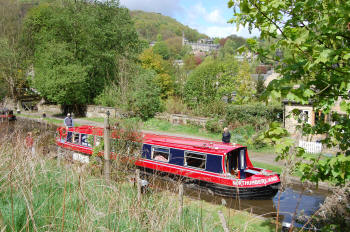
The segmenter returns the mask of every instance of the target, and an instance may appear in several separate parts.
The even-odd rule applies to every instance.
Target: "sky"
[[[227,7],[228,0],[120,0],[120,4],[132,10],[141,10],[149,12],[154,12],[175,18],[177,21],[211,37],[218,37],[223,38],[233,34],[247,38],[259,35],[259,31],[255,29],[250,34],[247,28],[241,27],[237,30],[236,25],[227,23],[227,21],[231,19],[233,15],[233,9]]]

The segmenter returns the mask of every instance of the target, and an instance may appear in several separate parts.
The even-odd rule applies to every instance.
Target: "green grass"
[[[253,161],[252,162],[255,168],[256,167],[257,167],[270,170],[280,174],[282,171],[283,167],[278,166],[265,163],[261,162]]]
[[[217,133],[212,133],[207,131],[203,128],[199,126],[193,125],[174,125],[169,122],[168,121],[154,118],[144,122],[144,124],[143,129],[148,130],[160,131],[174,133],[191,135],[210,139],[215,140],[221,140],[221,134]]]
[[[104,118],[100,117],[90,117],[92,118],[88,117],[82,117],[84,118],[80,118],[78,119],[87,120],[89,121],[102,123],[104,122]]]
[[[210,140],[221,141],[222,133],[215,133],[207,131],[206,129],[200,126],[191,124],[183,125],[179,124],[175,125],[166,120],[153,118],[143,123],[142,129],[147,130],[165,132],[187,135],[209,139]],[[273,148],[269,146],[260,148],[256,148],[252,142],[252,137],[256,132],[254,127],[248,125],[236,128],[231,131],[231,142],[248,146],[248,149],[259,152],[273,152]],[[80,119],[96,122],[103,123],[105,118],[94,117],[96,118],[89,118],[85,117]],[[126,120],[138,122],[141,120],[137,118],[131,118]]]
[[[27,156],[25,148],[16,147],[15,151],[11,145],[3,143],[0,147],[0,175],[8,177],[0,179],[0,200],[2,220],[7,231],[113,231],[223,231],[218,215],[219,209],[223,212],[231,229],[243,231],[247,225],[246,231],[270,231],[274,225],[268,220],[260,219],[246,212],[235,211],[228,216],[229,209],[203,201],[195,200],[185,197],[182,219],[178,220],[178,213],[179,203],[177,199],[176,190],[168,191],[152,191],[142,196],[142,201],[137,204],[137,193],[135,185],[120,175],[119,182],[106,183],[102,177],[89,175],[94,168],[90,166],[83,168],[78,164],[61,165],[55,160],[50,160],[43,156]],[[15,168],[9,158],[9,152],[16,163]]]

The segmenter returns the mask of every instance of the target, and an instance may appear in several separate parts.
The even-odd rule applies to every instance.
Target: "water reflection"
[[[280,198],[279,213],[279,221],[291,222],[294,212],[299,201],[297,213],[301,213],[305,215],[312,215],[319,207],[324,200],[327,194],[327,191],[317,190],[313,190],[312,193],[303,192],[300,185],[294,185],[282,192],[277,194],[273,199],[267,200],[241,200],[229,197],[223,197],[211,194],[207,191],[203,190],[199,190],[193,186],[189,186],[185,185],[184,190],[184,194],[188,197],[199,200],[202,200],[219,205],[223,204],[230,208],[238,210],[245,210],[266,217],[275,217],[277,214],[278,200],[279,194],[281,194]],[[165,190],[170,191],[176,194],[179,183],[158,178],[147,179],[151,182],[152,191],[163,191]]]

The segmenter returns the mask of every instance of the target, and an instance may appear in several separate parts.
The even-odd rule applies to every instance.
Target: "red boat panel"
[[[158,171],[186,177],[194,179],[232,187],[247,188],[252,188],[265,186],[281,182],[277,174],[265,175],[260,174],[261,169],[254,168],[249,158],[247,150],[246,151],[245,157],[246,159],[247,171],[251,170],[256,173],[258,173],[244,179],[238,179],[226,173],[225,166],[225,160],[223,157],[222,161],[223,173],[216,173],[172,164],[143,158],[136,160],[135,165],[145,168]],[[217,142],[205,140],[179,137],[163,135],[147,133],[139,134],[135,137],[142,137],[142,143],[147,144],[179,149],[194,151],[224,156],[229,152],[239,148],[245,148],[245,146],[234,144],[225,144],[221,142]],[[57,145],[71,150],[83,153],[88,155],[92,155],[92,148],[73,143],[63,141],[67,134],[64,127],[58,129],[60,134],[56,141]],[[68,132],[75,132],[100,136],[103,136],[103,128],[91,126],[81,126],[79,127],[69,128]],[[112,131],[112,138],[118,138],[117,130]],[[111,153],[111,159],[115,159],[116,155]],[[267,170],[265,171],[273,173]]]

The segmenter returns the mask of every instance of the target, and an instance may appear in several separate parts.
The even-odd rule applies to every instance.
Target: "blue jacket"
[[[67,117],[64,119],[64,123],[66,127],[73,127],[73,121],[71,117]]]

